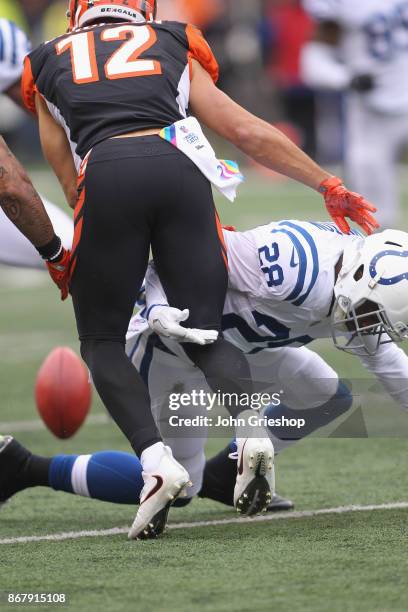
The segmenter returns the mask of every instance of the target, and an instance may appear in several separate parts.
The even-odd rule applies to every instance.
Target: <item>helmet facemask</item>
[[[395,341],[400,341],[401,338],[391,337],[392,327],[389,322],[385,311],[381,306],[369,300],[365,300],[356,306],[353,306],[350,299],[340,294],[335,301],[331,317],[331,328],[334,345],[340,350],[356,355],[362,356],[367,355],[372,356],[376,354],[380,345]]]
[[[397,230],[385,230],[384,232],[350,242],[344,251],[342,265],[334,289],[335,299],[331,316],[332,337],[336,347],[350,353],[362,355],[375,355],[381,345],[392,341],[400,342],[408,338],[408,274],[407,270],[408,250],[408,234]]]

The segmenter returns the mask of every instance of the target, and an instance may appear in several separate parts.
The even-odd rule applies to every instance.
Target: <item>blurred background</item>
[[[220,64],[221,72],[220,87],[248,109],[278,126],[308,153],[323,163],[336,163],[341,161],[342,152],[341,129],[341,94],[312,91],[303,84],[299,72],[299,58],[302,45],[313,37],[314,24],[302,8],[299,0],[207,0],[159,0],[159,18],[192,22],[203,30]],[[14,21],[28,33],[34,45],[63,33],[66,28],[66,0],[0,0],[0,15]],[[2,96],[0,103],[0,130],[16,154],[27,164],[38,163],[41,156],[34,123]]]

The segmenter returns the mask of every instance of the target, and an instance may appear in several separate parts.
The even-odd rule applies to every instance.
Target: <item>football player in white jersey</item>
[[[304,346],[317,338],[333,337],[337,347],[359,356],[364,366],[377,377],[388,392],[404,409],[408,409],[408,356],[391,340],[400,341],[408,337],[408,321],[406,260],[408,256],[408,234],[393,229],[364,239],[359,233],[342,234],[334,224],[293,221],[281,221],[241,233],[224,231],[229,261],[229,286],[223,314],[223,333],[228,340],[246,353],[255,387],[271,393],[284,391],[285,408],[270,409],[270,413],[293,415],[301,409],[319,409],[311,421],[326,414],[330,420],[349,407],[346,390],[331,367]],[[195,389],[209,389],[174,338],[182,342],[186,331],[180,324],[187,314],[169,307],[154,269],[151,265],[146,278],[147,308],[132,320],[128,337],[128,349],[133,362],[149,384],[153,412],[167,438],[173,430],[169,425],[169,398],[173,392],[193,393]],[[199,474],[203,472],[205,435],[199,440],[194,437],[182,439],[176,436],[170,441],[176,456],[183,457],[198,491],[202,483]],[[283,448],[276,428],[273,441],[276,448]],[[148,336],[146,318],[154,334]],[[191,405],[176,413],[191,412]],[[222,471],[218,464],[213,476]],[[220,490],[226,490],[224,484],[220,482]]]
[[[395,227],[399,225],[399,203],[397,164],[401,151],[408,143],[408,20],[408,0],[312,0],[303,0],[304,7],[318,23],[315,39],[305,46],[302,57],[302,72],[305,83],[317,89],[348,90],[345,103],[346,109],[345,169],[352,188],[363,192],[378,207],[378,218],[383,227]]]
[[[404,409],[408,411],[408,356],[394,343],[408,338],[408,314],[406,261],[408,257],[408,234],[395,230],[388,230],[365,239],[357,233],[344,235],[331,223],[300,222],[291,220],[272,223],[243,233],[223,230],[229,256],[229,287],[223,315],[223,331],[226,337],[248,355],[255,392],[279,393],[284,404],[268,406],[263,413],[269,418],[305,419],[305,426],[300,430],[293,426],[268,428],[277,452],[347,412],[353,401],[351,393],[332,368],[319,356],[304,346],[317,338],[332,337],[339,348],[358,355],[366,369],[377,377],[391,397]],[[128,355],[148,385],[155,417],[175,456],[190,473],[193,483],[190,496],[195,494],[233,505],[238,454],[234,443],[206,463],[204,453],[207,432],[205,427],[171,427],[169,418],[208,417],[207,405],[195,402],[199,392],[211,392],[204,378],[187,357],[182,347],[187,330],[179,324],[188,314],[168,305],[154,268],[150,266],[147,276],[145,308],[131,320],[127,343]],[[0,465],[7,469],[0,470],[0,502],[28,486],[43,485],[77,494],[118,503],[136,503],[143,484],[139,460],[130,454],[105,451],[101,454],[59,456],[48,459],[32,455],[10,437],[0,440]],[[24,470],[17,471],[16,464],[25,466]]]
[[[6,19],[0,18],[0,92],[6,95],[21,107],[23,107],[20,82],[23,68],[23,61],[31,46],[26,34],[12,22]],[[0,263],[14,266],[44,269],[44,263],[34,247],[18,230],[3,212],[0,212]],[[64,247],[69,249],[72,243],[73,233],[73,223],[61,209],[43,198],[43,202],[57,234],[61,237]]]

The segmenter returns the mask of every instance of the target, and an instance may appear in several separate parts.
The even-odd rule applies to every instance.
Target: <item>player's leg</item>
[[[148,382],[153,414],[164,441],[171,447],[174,456],[188,472],[192,482],[192,486],[187,493],[189,498],[193,497],[201,490],[205,459],[205,449],[207,438],[207,427],[203,424],[194,423],[185,425],[184,419],[191,419],[195,417],[208,417],[205,403],[200,401],[197,392],[202,391],[207,393],[211,391],[201,371],[197,368],[169,352],[155,348],[148,371],[144,368]],[[134,354],[133,364],[140,366],[143,362],[138,353],[147,352],[139,342],[139,350]],[[180,401],[181,394],[185,398],[190,397],[190,403]],[[155,335],[150,339],[155,342]],[[172,403],[168,404],[171,396]]]
[[[152,249],[156,268],[170,305],[179,308],[189,308],[190,316],[186,324],[190,327],[221,330],[221,320],[228,282],[227,263],[227,256],[216,214],[210,183],[189,159],[180,153],[173,161],[174,165],[173,171],[181,176],[179,188],[172,196],[171,202],[166,200],[164,191],[162,199],[163,204],[158,213],[158,222],[152,234]],[[204,346],[185,344],[184,348],[189,357],[204,373],[212,388],[233,391],[242,391],[244,386],[249,386],[249,369],[245,356],[236,348],[221,337],[215,344]],[[230,410],[234,411],[234,406],[230,405]]]
[[[39,255],[37,251],[33,246],[5,215],[1,210],[0,215],[0,263],[13,266],[45,270],[44,262]],[[61,237],[64,247],[68,249],[72,246],[73,224],[69,216],[56,206],[43,199],[45,207],[54,227],[56,233]]]
[[[130,537],[137,537],[147,529],[152,537],[163,531],[171,499],[182,492],[189,481],[188,474],[173,458],[169,449],[163,445],[150,410],[150,399],[146,387],[125,353],[125,337],[136,299],[143,280],[149,254],[150,224],[149,212],[151,205],[148,188],[151,169],[146,169],[143,156],[132,157],[131,139],[106,141],[95,147],[90,156],[75,216],[75,231],[72,261],[73,274],[71,289],[81,344],[81,353],[91,372],[95,386],[102,400],[115,421],[127,437],[143,465],[145,484],[140,508]]]
[[[141,491],[143,487],[142,467],[137,457],[133,454],[110,450],[84,455],[58,455],[51,457],[44,457],[33,454],[11,436],[2,436],[0,440],[0,505],[17,493],[28,488],[39,486],[49,487],[57,491],[62,491],[103,501],[121,504],[138,504]]]
[[[151,415],[148,393],[143,381],[130,363],[125,352],[125,337],[128,325],[148,261],[150,230],[142,211],[138,226],[131,224],[128,215],[129,198],[127,182],[120,171],[120,161],[107,161],[103,143],[92,152],[81,187],[81,193],[75,212],[75,232],[72,255],[72,272],[71,291],[81,346],[81,353],[91,372],[94,384],[102,400],[113,418],[127,437],[138,456],[150,445],[161,440]]]
[[[287,348],[276,351],[267,351],[248,357],[254,382],[264,392],[272,393],[284,391],[281,397],[288,405],[270,406],[263,412],[267,417],[277,419],[283,417],[306,420],[306,427],[302,430],[277,427],[269,429],[272,440],[278,452],[331,422],[346,412],[352,406],[352,397],[350,391],[338,378],[337,374],[320,356],[306,348],[306,347],[295,349]],[[222,450],[219,454],[207,461],[204,473],[203,485],[200,495],[229,505],[233,504],[234,479],[236,456],[236,444],[233,440],[228,447]]]
[[[186,325],[197,328],[221,330],[221,320],[227,287],[227,256],[221,230],[215,209],[210,184],[202,174],[188,158],[181,155],[173,172],[181,173],[179,189],[172,196],[171,207],[164,192],[157,226],[152,234],[152,247],[155,264],[169,302],[174,307],[190,309],[190,317]],[[251,412],[244,409],[237,398],[244,393],[250,395],[252,391],[250,371],[245,355],[239,349],[228,342],[221,335],[214,344],[203,346],[184,343],[184,349],[191,360],[204,374],[211,389],[229,398],[224,404],[231,415],[245,421]],[[251,514],[261,510],[272,494],[273,481],[268,478],[273,469],[273,446],[262,428],[255,429],[247,426],[236,432],[242,460],[237,475],[235,498],[237,505],[244,513]]]
[[[346,108],[345,170],[350,188],[362,194],[378,208],[377,218],[383,228],[398,226],[399,216],[399,194],[397,170],[397,165],[399,150],[399,142],[401,135],[401,125],[399,117],[375,112],[370,109],[363,100],[361,94],[350,94]]]

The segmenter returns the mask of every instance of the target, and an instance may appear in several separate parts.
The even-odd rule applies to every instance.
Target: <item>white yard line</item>
[[[0,422],[0,435],[12,434],[22,432],[27,432],[45,430],[46,428],[45,424],[39,419],[9,422]],[[106,414],[96,414],[88,416],[85,422],[86,425],[105,425],[111,423],[110,417]]]
[[[243,524],[249,525],[280,520],[306,518],[322,515],[343,514],[357,512],[368,512],[380,510],[385,510],[408,509],[408,501],[373,505],[354,505],[303,511],[285,512],[275,514],[273,513],[255,517],[251,519],[245,518],[232,518],[216,520],[178,523],[168,525],[169,530],[186,529],[194,529],[202,527],[209,527],[225,525]],[[99,530],[89,530],[58,533],[45,535],[31,536],[23,536],[0,539],[0,545],[47,541],[59,541],[73,539],[79,539],[87,537],[100,537],[127,534],[129,527],[116,527],[111,529]]]

